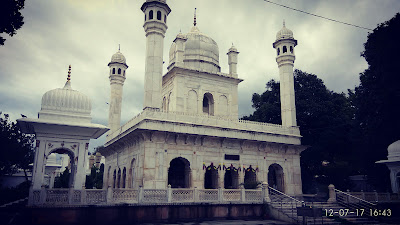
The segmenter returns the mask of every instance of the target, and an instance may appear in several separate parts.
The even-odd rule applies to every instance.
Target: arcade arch
[[[191,173],[190,164],[188,160],[182,157],[178,157],[171,160],[169,169],[168,170],[168,184],[173,188],[190,188],[191,184]]]
[[[268,171],[268,182],[269,186],[273,188],[279,190],[277,191],[285,192],[284,178],[284,174],[283,169],[279,164],[275,163],[271,165],[270,164]]]

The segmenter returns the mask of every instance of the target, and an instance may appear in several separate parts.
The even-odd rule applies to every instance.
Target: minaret
[[[110,74],[109,78],[110,80],[111,92],[109,106],[109,116],[108,125],[110,129],[110,133],[111,133],[120,127],[121,114],[122,98],[123,88],[124,82],[126,78],[125,76],[125,72],[128,67],[126,63],[126,59],[120,51],[120,48],[117,53],[112,56],[111,61],[108,65],[110,69]]]
[[[282,125],[288,127],[297,126],[296,117],[295,99],[294,86],[294,78],[293,71],[294,63],[295,59],[294,48],[297,44],[297,40],[295,40],[293,36],[293,32],[285,27],[285,22],[283,22],[283,28],[278,32],[276,36],[276,40],[273,44],[273,47],[277,50],[277,54],[276,61],[278,65],[280,77],[280,89],[281,109],[281,113]]]
[[[146,0],[146,1],[141,8],[145,15],[144,29],[146,34],[146,53],[145,68],[144,91],[144,109],[148,108],[161,109],[162,105],[162,100],[161,96],[162,84],[163,56],[163,51],[164,39],[167,28],[167,17],[171,10],[165,0]]]
[[[233,77],[238,77],[237,71],[238,55],[239,53],[235,46],[234,46],[232,42],[232,45],[227,54],[228,56],[229,74]]]

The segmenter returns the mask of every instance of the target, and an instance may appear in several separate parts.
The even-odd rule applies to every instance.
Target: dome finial
[[[283,27],[285,27],[285,19],[283,19]]]
[[[195,7],[194,18],[194,25],[195,27],[197,23],[196,22],[196,9]]]
[[[69,65],[68,75],[67,77],[67,81],[68,83],[71,79],[71,65]]]
[[[119,50],[117,51],[120,51],[120,43],[119,46]]]

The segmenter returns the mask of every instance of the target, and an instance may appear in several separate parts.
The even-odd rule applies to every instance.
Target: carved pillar
[[[330,203],[332,202],[336,202],[336,194],[334,188],[335,190],[335,186],[332,184],[331,183],[328,187],[329,193],[329,199],[326,201]]]

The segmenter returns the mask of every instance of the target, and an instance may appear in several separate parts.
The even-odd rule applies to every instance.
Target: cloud
[[[4,47],[0,47],[0,111],[11,113],[12,119],[18,119],[21,113],[31,117],[36,117],[39,110],[42,95],[49,90],[62,87],[66,80],[68,65],[72,64],[72,87],[89,96],[92,100],[93,108],[92,112],[93,122],[107,125],[109,95],[110,95],[108,62],[121,44],[121,51],[127,59],[128,68],[123,92],[122,115],[123,124],[143,109],[143,86],[146,40],[143,28],[144,16],[140,9],[143,1],[113,0],[85,0],[52,1],[38,0],[33,2],[27,1],[23,12],[25,24],[14,37],[8,37]],[[284,18],[288,28],[292,30],[299,43],[295,50],[296,54],[295,68],[318,75],[332,91],[342,92],[359,84],[358,76],[367,66],[360,53],[367,38],[367,31],[310,16],[258,0],[213,0],[178,0],[167,1],[172,11],[168,18],[168,28],[164,43],[164,74],[169,61],[168,54],[171,43],[179,32],[187,33],[193,25],[194,8],[197,7],[197,21],[199,29],[218,43],[220,52],[220,65],[223,72],[228,72],[227,58],[226,54],[233,42],[240,52],[238,67],[239,77],[245,80],[239,85],[239,116],[247,115],[253,111],[251,107],[251,97],[254,92],[261,93],[265,90],[265,84],[271,79],[279,79],[275,56],[276,52],[272,47],[276,33],[281,29]],[[373,0],[342,1],[291,1],[275,0],[275,2],[320,15],[371,28],[393,17],[400,7],[400,2],[394,0],[378,2]],[[91,142],[91,148],[104,143],[104,136],[101,139]]]

